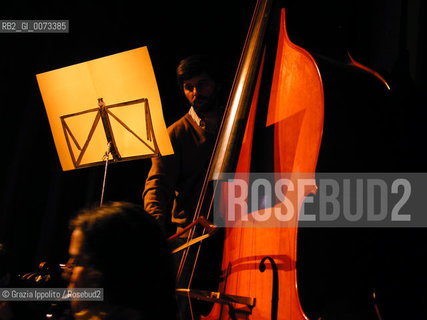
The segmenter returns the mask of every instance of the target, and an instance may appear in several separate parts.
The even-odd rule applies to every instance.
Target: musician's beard
[[[215,111],[217,107],[217,103],[215,99],[203,97],[198,97],[193,103],[193,107],[198,114],[204,114],[209,113]]]

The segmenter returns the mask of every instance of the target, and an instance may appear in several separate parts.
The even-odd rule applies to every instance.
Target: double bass
[[[204,203],[208,203],[208,214],[212,211],[213,200],[204,198],[208,182],[214,181],[214,197],[219,200],[219,217],[214,217],[214,221],[225,221],[225,233],[220,281],[217,293],[191,289],[189,284],[187,288],[178,288],[178,293],[197,299],[210,301],[215,304],[206,319],[307,319],[300,304],[297,287],[296,269],[298,213],[306,196],[316,192],[314,176],[322,136],[323,122],[323,92],[322,81],[316,63],[309,53],[291,42],[286,31],[285,9],[274,8],[271,0],[258,0],[227,106],[221,126],[192,226],[202,221]],[[229,210],[227,192],[233,185],[233,180],[223,178],[230,173],[251,183],[253,172],[268,172],[273,174],[276,180],[287,181],[281,187],[281,192],[285,197],[256,212],[239,212],[236,217],[247,217],[228,224]],[[265,225],[255,220],[273,210],[286,220]],[[200,244],[193,231],[189,236],[187,247],[196,243]],[[303,172],[305,184],[302,189],[296,187]],[[212,232],[208,231],[199,240],[207,238]],[[185,252],[181,264],[185,263]]]

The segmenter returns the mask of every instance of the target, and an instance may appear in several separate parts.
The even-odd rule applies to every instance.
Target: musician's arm
[[[152,158],[152,166],[147,177],[143,193],[144,209],[158,220],[162,227],[165,227],[166,219],[170,219],[173,202],[175,198],[175,191],[179,173],[179,147],[172,132],[169,133],[175,153],[173,155],[163,156]]]

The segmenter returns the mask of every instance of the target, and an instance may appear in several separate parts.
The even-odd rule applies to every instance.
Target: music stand
[[[173,153],[163,116],[159,94],[154,73],[146,46],[132,50],[36,75],[45,106],[58,155],[64,171],[105,164],[104,176],[100,203],[102,207],[108,163],[134,160]]]

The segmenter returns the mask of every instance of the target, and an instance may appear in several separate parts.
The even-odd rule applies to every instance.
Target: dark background
[[[66,262],[69,233],[68,221],[80,208],[96,205],[100,198],[104,167],[98,167],[62,172],[35,76],[39,73],[147,45],[156,74],[167,126],[172,123],[187,111],[187,106],[175,83],[175,67],[180,60],[190,54],[208,52],[215,55],[221,61],[226,81],[224,87],[230,87],[247,32],[255,1],[159,1],[136,3],[129,2],[73,1],[4,3],[0,5],[0,19],[69,19],[71,31],[67,34],[0,34],[0,55],[1,165],[0,239],[13,255],[15,271],[34,271],[39,261]],[[313,54],[319,65],[325,89],[325,128],[317,170],[325,172],[423,172],[427,169],[423,158],[426,94],[426,30],[427,6],[423,0],[313,1],[287,1],[287,26],[290,39]],[[427,318],[425,284],[426,233],[424,229],[350,229],[340,230],[318,229],[300,229],[298,273],[302,306],[310,318],[343,319],[366,309],[368,313],[373,311],[372,291],[376,291],[379,306],[384,319]],[[108,172],[105,201],[122,200],[140,203],[145,179],[150,166],[149,159],[111,165]],[[347,50],[358,61],[377,71],[390,83],[392,90],[388,92],[377,79],[366,73],[347,66]]]

